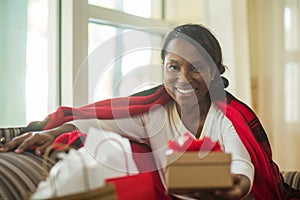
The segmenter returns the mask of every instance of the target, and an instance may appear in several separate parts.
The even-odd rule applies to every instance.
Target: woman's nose
[[[191,79],[191,73],[190,71],[186,69],[182,69],[179,74],[178,77],[178,82],[185,83],[190,83]]]

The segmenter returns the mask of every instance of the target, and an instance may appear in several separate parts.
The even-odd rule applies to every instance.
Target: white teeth
[[[191,93],[194,92],[194,89],[185,90],[183,89],[176,88],[178,92],[185,94]]]

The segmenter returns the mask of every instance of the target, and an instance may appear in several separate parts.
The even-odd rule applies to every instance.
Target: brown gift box
[[[213,189],[220,188],[227,188],[233,185],[230,169],[231,158],[231,154],[226,153],[222,152],[185,152],[183,153],[174,153],[167,155],[167,159],[168,163],[166,177],[166,182],[168,190],[168,193],[175,193],[185,192],[189,190]]]
[[[92,200],[117,200],[117,196],[115,187],[114,185],[109,183],[110,184],[106,184],[104,187],[83,192],[75,194],[72,194],[60,197],[52,198],[48,200],[51,200]]]

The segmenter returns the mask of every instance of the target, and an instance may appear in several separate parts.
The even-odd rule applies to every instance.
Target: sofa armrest
[[[4,144],[9,141],[16,136],[20,135],[24,129],[26,127],[14,127],[12,128],[0,128],[0,147]]]
[[[300,188],[300,171],[285,171],[281,172],[281,173],[283,177],[284,181],[284,182],[291,186],[294,189],[299,190]]]

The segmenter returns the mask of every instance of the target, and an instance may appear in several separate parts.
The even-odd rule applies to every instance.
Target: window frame
[[[161,20],[145,18],[136,16],[119,11],[96,6],[88,4],[88,0],[62,0],[61,5],[62,12],[61,19],[61,104],[66,105],[78,106],[88,103],[88,79],[87,81],[88,74],[87,69],[80,69],[81,64],[88,57],[88,22],[102,23],[116,26],[120,26],[130,28],[152,27],[171,28],[174,24],[163,19]],[[81,91],[81,95],[74,94],[74,85],[76,82],[77,74],[80,70],[80,75],[86,77],[86,80],[82,81],[80,87],[75,89]]]

